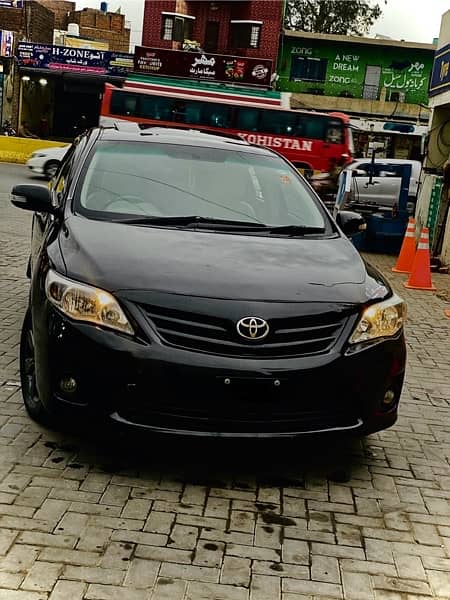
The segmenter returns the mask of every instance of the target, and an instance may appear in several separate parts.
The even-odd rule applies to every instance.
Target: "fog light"
[[[385,407],[389,406],[394,402],[395,398],[395,394],[393,390],[387,390],[384,396],[383,400],[383,404]]]
[[[59,384],[61,390],[65,393],[73,393],[75,392],[77,388],[77,384],[76,380],[72,377],[65,377],[63,378],[62,378]]]

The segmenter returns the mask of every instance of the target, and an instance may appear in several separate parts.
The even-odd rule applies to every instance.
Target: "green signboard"
[[[426,225],[429,229],[430,246],[432,244],[434,237],[440,206],[442,188],[443,182],[442,177],[436,177],[433,184],[428,212],[427,225]]]
[[[428,103],[428,89],[434,54],[434,49],[408,48],[373,44],[361,44],[336,41],[284,36],[278,67],[279,80],[277,86],[280,91],[358,98],[379,99],[381,90],[385,88],[386,100],[413,103]]]

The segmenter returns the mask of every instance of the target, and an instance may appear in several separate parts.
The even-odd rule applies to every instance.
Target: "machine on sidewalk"
[[[411,212],[411,208],[409,200],[409,187],[411,175],[411,164],[396,164],[391,168],[395,169],[394,176],[400,178],[400,184],[398,202],[392,206],[384,207],[377,204],[359,203],[353,199],[349,193],[350,186],[349,181],[352,175],[351,171],[347,171],[339,187],[334,212],[344,209],[352,210],[359,213],[366,219],[367,229],[353,238],[354,245],[360,250],[391,254],[399,252]],[[366,185],[374,185],[372,172]],[[372,158],[373,164],[375,151]]]

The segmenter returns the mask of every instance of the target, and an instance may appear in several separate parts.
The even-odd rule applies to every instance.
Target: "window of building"
[[[220,23],[217,21],[208,21],[206,24],[205,33],[205,37],[204,48],[206,52],[213,52],[217,51],[218,45],[219,33]]]
[[[296,56],[292,57],[290,81],[312,81],[324,83],[326,79],[326,74],[328,62],[327,59]]]
[[[232,20],[230,23],[230,47],[235,48],[259,48],[260,42],[262,22],[258,21],[250,21]]]
[[[196,17],[174,13],[163,12],[162,16],[161,39],[167,41],[175,41],[182,42],[186,39],[192,39],[193,23]]]

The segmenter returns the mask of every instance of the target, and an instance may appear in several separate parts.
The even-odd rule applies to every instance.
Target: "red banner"
[[[269,87],[272,69],[272,60],[214,54],[141,47],[135,47],[134,72],[162,76],[170,76],[213,81],[231,83],[242,83],[255,86]]]

